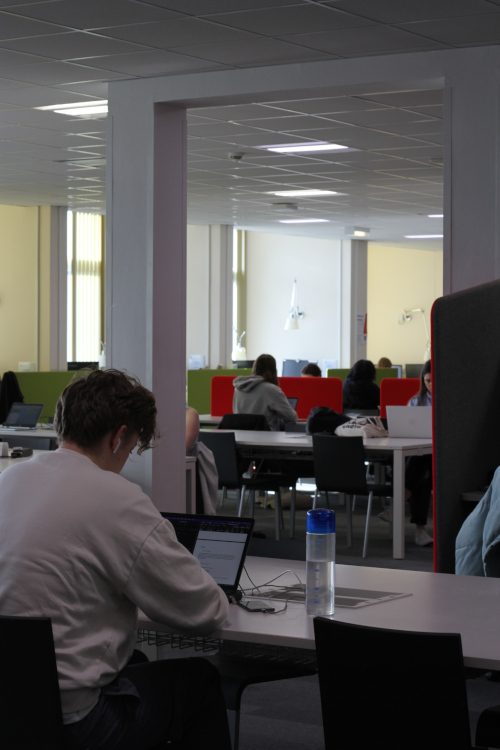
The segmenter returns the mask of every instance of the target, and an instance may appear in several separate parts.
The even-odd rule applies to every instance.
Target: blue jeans
[[[83,720],[64,726],[66,750],[149,750],[153,748],[174,747],[197,750],[209,744],[221,750],[230,750],[231,746],[224,699],[221,691],[218,671],[206,660],[198,658],[188,658],[140,663],[129,663],[108,686],[102,689],[98,703]]]

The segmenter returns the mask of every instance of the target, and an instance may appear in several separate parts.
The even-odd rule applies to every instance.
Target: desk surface
[[[486,578],[354,566],[336,565],[336,586],[360,589],[411,593],[411,596],[384,602],[357,609],[337,608],[334,618],[342,621],[386,628],[428,632],[461,633],[465,666],[500,670],[500,639],[498,635],[498,624],[500,620],[500,579]],[[310,649],[314,648],[313,618],[305,614],[305,604],[289,603],[286,611],[281,614],[267,615],[260,613],[248,613],[240,607],[232,605],[226,626],[212,635],[221,639]],[[305,581],[305,562],[248,557],[246,566],[254,584],[262,584],[287,569],[295,571],[301,580]],[[154,624],[142,615],[139,619],[139,627],[166,631],[164,626]],[[279,580],[291,586],[297,580],[291,573]],[[243,588],[251,585],[244,572],[241,582]]]
[[[7,429],[0,427],[0,437],[9,437],[13,438],[17,436],[22,437],[45,438],[56,438],[58,433],[52,428],[38,428],[34,430],[15,430]]]
[[[4,457],[0,457],[0,472],[11,466],[21,463],[28,460],[34,456],[41,453],[45,453],[45,451],[37,450],[33,450],[32,456],[22,457],[16,458]]]

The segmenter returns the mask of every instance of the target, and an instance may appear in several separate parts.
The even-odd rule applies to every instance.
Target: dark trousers
[[[425,455],[423,456],[416,456],[406,459],[405,478],[405,486],[411,493],[409,500],[411,515],[410,522],[420,526],[426,526],[432,488],[432,455]]]
[[[187,658],[140,663],[129,663],[107,687],[103,688],[97,704],[87,717],[78,722],[65,726],[65,746],[67,750],[149,750],[153,748],[181,748],[188,750],[210,746],[223,750],[230,750],[231,746],[224,699],[221,691],[219,673],[208,661],[200,658]]]

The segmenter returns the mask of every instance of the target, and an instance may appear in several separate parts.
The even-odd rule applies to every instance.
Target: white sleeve
[[[183,546],[177,540],[171,524],[163,519],[147,538],[139,552],[123,591],[124,595],[137,606],[152,620],[183,632],[206,635],[223,625],[228,615],[229,605],[226,595],[209,574],[204,571],[194,556]]]

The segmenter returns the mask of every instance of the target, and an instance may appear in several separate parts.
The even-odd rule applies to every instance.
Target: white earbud
[[[118,438],[118,442],[114,450],[113,449],[113,454],[116,454],[120,446],[121,442],[120,438],[119,440]]]

